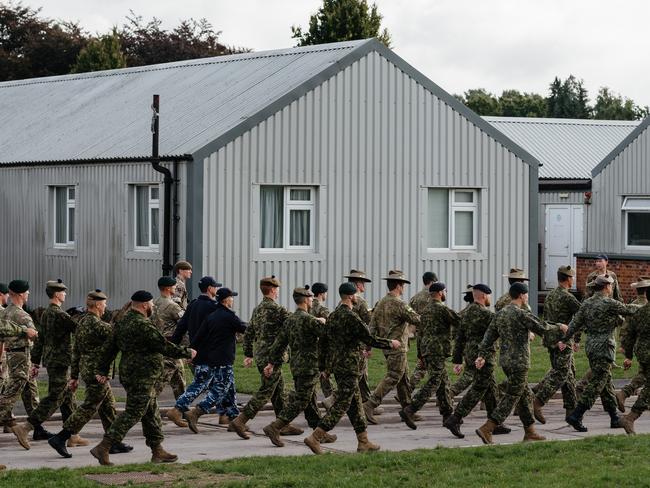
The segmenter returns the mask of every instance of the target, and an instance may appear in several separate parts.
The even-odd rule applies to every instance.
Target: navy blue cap
[[[429,288],[430,293],[443,291],[446,287],[446,286],[443,282],[437,281],[438,282],[434,282]]]
[[[216,297],[217,301],[221,301],[229,297],[233,297],[238,296],[238,292],[232,291],[231,289],[227,288],[219,288],[216,293]],[[215,285],[210,285],[213,286],[217,286]]]
[[[134,293],[131,297],[131,301],[136,302],[147,302],[151,300],[153,300],[153,296],[150,292],[143,290],[139,290]]]
[[[606,261],[608,261],[609,260],[607,255],[605,254],[598,254],[595,259],[602,259]]]
[[[223,284],[218,282],[211,276],[204,276],[199,280],[198,284],[199,288],[202,292],[206,291],[208,287],[212,286],[213,287],[219,287],[223,286]]]
[[[509,290],[509,294],[512,298],[517,299],[520,295],[530,292],[528,287],[525,283],[517,282],[513,284],[512,284]]]
[[[472,289],[477,290],[489,295],[490,294],[492,294],[492,291],[487,285],[483,284],[475,284],[472,288]]]

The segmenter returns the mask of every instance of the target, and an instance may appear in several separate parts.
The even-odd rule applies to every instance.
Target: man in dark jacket
[[[176,344],[180,344],[187,332],[191,343],[194,335],[205,319],[209,315],[217,308],[217,303],[215,300],[216,293],[222,284],[217,282],[212,276],[204,276],[199,281],[198,285],[201,292],[200,296],[189,304],[183,316],[179,319],[175,330],[172,336],[169,340]]]

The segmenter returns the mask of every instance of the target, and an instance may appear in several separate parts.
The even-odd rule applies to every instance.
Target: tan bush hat
[[[387,277],[382,278],[382,280],[399,281],[409,284],[412,283],[408,280],[403,272],[399,270],[390,270]]]

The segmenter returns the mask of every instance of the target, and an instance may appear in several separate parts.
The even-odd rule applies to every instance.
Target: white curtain
[[[67,209],[67,188],[63,187],[55,187],[55,242],[58,244],[63,244],[67,243],[66,225]]]
[[[149,238],[149,187],[143,186],[136,186],[136,245],[139,246],[146,247],[150,245]]]
[[[283,204],[284,188],[277,186],[262,186],[260,189],[260,212],[261,248],[283,248]]]
[[[427,247],[432,248],[449,248],[449,191],[446,189],[428,189],[427,242]]]
[[[310,210],[290,210],[290,246],[310,246]]]

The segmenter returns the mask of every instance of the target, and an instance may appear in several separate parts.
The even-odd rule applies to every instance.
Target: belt
[[[13,352],[29,352],[29,347],[25,346],[24,347],[9,349],[8,349],[5,351],[10,353]]]

